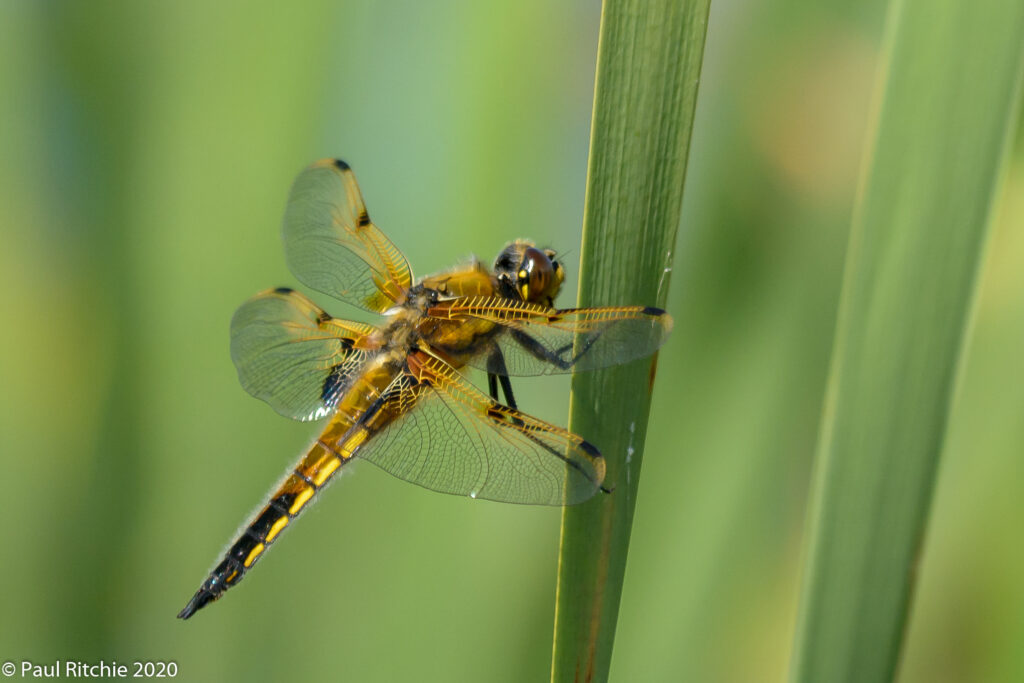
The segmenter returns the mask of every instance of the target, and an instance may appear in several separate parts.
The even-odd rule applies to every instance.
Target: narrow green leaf
[[[968,332],[979,264],[1006,160],[1024,63],[1024,3],[1001,0],[896,0],[891,4],[871,138],[854,217],[810,508],[810,541],[791,677],[794,682],[869,683],[894,679],[962,347]]]
[[[664,306],[681,208],[683,186],[710,0],[605,0],[602,15],[581,262],[579,305],[643,304]],[[646,359],[619,368],[574,376],[569,428],[597,444],[607,460],[609,481],[615,492],[563,511],[552,671],[552,681],[603,681],[607,679],[634,509],[656,360]]]

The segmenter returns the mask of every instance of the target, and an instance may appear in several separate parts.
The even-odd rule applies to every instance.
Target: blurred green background
[[[228,323],[235,307],[260,288],[297,284],[285,267],[278,227],[289,185],[299,169],[320,156],[344,156],[356,170],[370,211],[423,275],[475,253],[488,261],[511,237],[532,237],[564,252],[571,272],[578,258],[599,13],[598,1],[304,3],[167,3],[6,0],[0,5],[0,182],[2,196],[0,379],[0,472],[4,485],[0,534],[0,660],[177,661],[180,680],[541,681],[548,677],[560,511],[450,498],[399,482],[367,464],[352,466],[240,588],[186,624],[174,619],[238,528],[313,437],[317,428],[287,421],[240,389],[228,353]],[[618,681],[784,681],[795,620],[806,500],[850,217],[885,7],[883,1],[714,0],[669,303],[677,328],[662,353],[612,671]],[[899,680],[909,682],[1024,681],[1024,505],[1024,362],[1024,144],[1018,139],[985,263],[972,334],[941,471]],[[560,424],[567,419],[568,383],[562,378],[518,381],[521,407]],[[317,297],[333,314],[360,317],[346,306]],[[576,278],[571,277],[560,304],[572,305]]]

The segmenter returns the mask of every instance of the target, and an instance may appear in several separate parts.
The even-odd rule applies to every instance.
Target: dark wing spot
[[[357,221],[358,227],[364,227],[370,224],[370,219],[367,211],[364,209],[359,215]]]
[[[288,287],[277,287],[273,291],[278,294],[287,295],[292,294],[294,290]]]
[[[344,161],[345,160],[339,159],[334,159],[334,165],[339,169],[343,171],[351,170],[349,164]]]
[[[339,363],[333,366],[324,381],[321,393],[321,399],[324,405],[331,406],[336,403],[342,389],[345,384],[346,376],[343,365]],[[351,346],[351,340],[347,340]]]
[[[583,439],[578,446],[586,453],[592,457],[598,458],[602,457],[600,451],[594,446],[588,442]]]
[[[324,405],[330,407],[336,403],[341,394],[348,385],[352,369],[343,362],[332,366],[321,387],[321,399]],[[354,346],[354,341],[349,338],[338,338],[341,347],[342,357],[348,358]],[[321,318],[317,322],[325,322]],[[327,316],[328,321],[331,316]]]
[[[665,310],[659,308],[653,307],[644,307],[642,313],[653,316],[657,317],[661,316],[665,314]]]

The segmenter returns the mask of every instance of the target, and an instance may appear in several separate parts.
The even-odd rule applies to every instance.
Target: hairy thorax
[[[386,364],[401,364],[411,350],[419,348],[459,367],[498,331],[495,324],[479,319],[441,319],[428,316],[427,312],[431,307],[443,305],[445,301],[463,297],[490,297],[496,295],[495,277],[476,259],[464,266],[426,277],[409,290],[404,300],[386,312],[388,322],[379,333],[382,345],[388,357]]]

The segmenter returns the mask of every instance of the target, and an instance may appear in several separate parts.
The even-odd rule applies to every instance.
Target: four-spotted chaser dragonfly
[[[311,165],[296,178],[287,205],[283,229],[287,263],[296,277],[310,288],[387,317],[381,327],[334,318],[300,293],[283,287],[258,294],[238,308],[231,323],[231,352],[243,388],[285,416],[301,420],[329,418],[322,433],[231,547],[178,616],[186,619],[236,585],[343,465],[359,456],[398,477],[436,491],[515,503],[559,505],[583,502],[604,486],[605,465],[599,450],[579,436],[518,411],[508,377],[552,374],[605,367],[649,355],[663,343],[671,328],[671,317],[661,309],[641,306],[563,309],[552,307],[565,275],[553,252],[519,240],[505,247],[490,270],[477,261],[414,282],[408,261],[370,219],[351,168],[341,160],[322,160]],[[489,397],[466,380],[459,370],[465,366],[480,368],[488,374]]]

